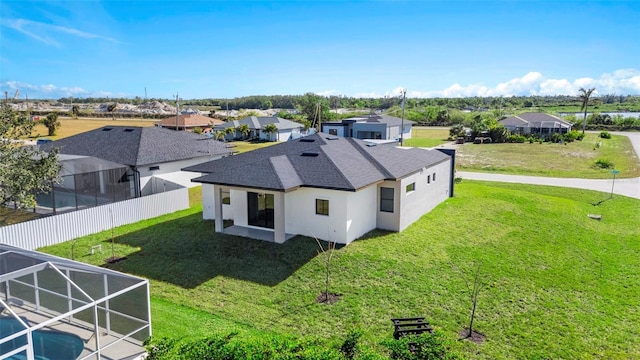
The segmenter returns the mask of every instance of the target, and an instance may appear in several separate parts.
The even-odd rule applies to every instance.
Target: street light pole
[[[401,105],[402,109],[401,125],[400,134],[400,146],[403,146],[403,141],[404,123],[405,105],[406,93],[406,89],[402,89],[402,94],[403,96]]]

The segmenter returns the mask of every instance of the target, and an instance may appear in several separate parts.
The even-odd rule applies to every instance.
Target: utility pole
[[[403,141],[404,123],[405,107],[406,93],[406,89],[402,89],[402,101],[401,105],[402,111],[401,123],[400,136],[400,146],[403,146]]]
[[[176,131],[180,130],[179,129],[179,125],[178,127],[179,121],[179,96],[177,92],[176,97]]]

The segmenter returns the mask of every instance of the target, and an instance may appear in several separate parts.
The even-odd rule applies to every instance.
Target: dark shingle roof
[[[40,146],[45,151],[53,147],[60,147],[60,153],[65,154],[90,156],[130,166],[138,166],[190,159],[204,156],[227,155],[231,153],[226,144],[189,132],[178,132],[157,127],[138,127],[107,126],[42,145]]]
[[[394,180],[447,160],[448,156],[438,151],[414,148],[409,149],[386,145],[371,146],[359,139],[337,137],[320,133],[248,152],[189,167],[182,170],[206,173],[209,174],[193,180],[197,182],[285,191],[301,186],[352,191],[385,179]]]
[[[222,124],[218,124],[213,127],[216,129],[225,129],[231,127],[235,128],[242,124],[248,125],[250,129],[254,130],[263,128],[269,124],[275,124],[279,130],[303,128],[302,124],[289,120],[276,117],[261,117],[251,116],[238,120],[230,121]]]

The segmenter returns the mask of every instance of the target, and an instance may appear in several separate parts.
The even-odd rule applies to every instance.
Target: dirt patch
[[[339,294],[330,292],[328,293],[322,292],[317,296],[316,301],[318,303],[322,303],[333,304],[337,302],[343,294]]]
[[[460,337],[460,340],[468,340],[475,343],[479,344],[485,341],[486,340],[486,336],[484,334],[474,331],[470,333],[468,328],[464,328],[466,329],[463,329],[458,333]]]
[[[112,264],[114,264],[118,262],[126,259],[126,257],[122,257],[115,256],[105,259],[105,263]]]

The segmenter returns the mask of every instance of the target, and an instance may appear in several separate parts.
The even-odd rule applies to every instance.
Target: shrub
[[[578,132],[578,134],[576,138],[576,140],[581,141],[582,141],[585,135],[585,134]]]
[[[526,137],[522,135],[512,134],[507,137],[507,142],[512,143],[523,143],[525,142],[527,138]]]
[[[609,169],[614,167],[614,164],[610,161],[608,159],[600,158],[595,162],[595,166],[599,168],[605,169]]]
[[[463,359],[460,355],[450,350],[451,346],[451,342],[439,331],[435,331],[432,333],[424,333],[419,336],[403,337],[398,340],[391,340],[385,341],[381,344],[385,346],[390,350],[389,358],[396,360],[445,360]],[[409,343],[412,343],[410,348]]]
[[[354,359],[356,353],[358,349],[358,341],[362,334],[361,332],[357,331],[349,331],[340,349],[341,353],[345,356],[346,359],[350,360]]]
[[[581,134],[578,132],[574,130],[570,131],[565,134],[564,134],[563,138],[565,142],[572,142],[578,139],[578,138]]]
[[[197,134],[201,134],[203,133],[203,129],[199,127],[194,127],[192,131],[192,132]]]
[[[610,139],[611,138],[611,134],[607,131],[601,131],[600,134],[600,138],[606,139]]]

